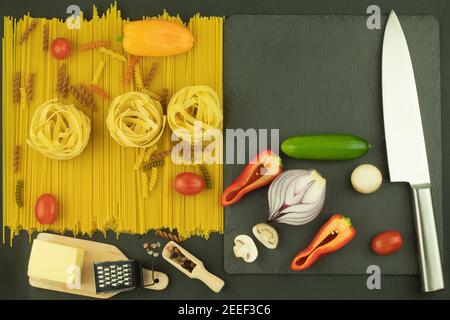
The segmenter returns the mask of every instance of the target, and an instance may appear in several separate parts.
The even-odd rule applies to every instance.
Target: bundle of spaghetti
[[[43,36],[42,49],[45,51],[47,51],[49,47],[49,25],[46,23],[43,28]]]
[[[110,97],[108,93],[100,87],[98,85],[92,84],[90,86],[90,90],[94,93],[101,97],[103,99],[109,99]]]
[[[207,86],[188,86],[175,93],[171,99],[167,108],[167,117],[168,123],[174,134],[192,145],[196,145],[204,142],[203,137],[210,129],[222,129],[223,121],[223,117],[219,98],[216,92],[211,88]],[[199,131],[194,134],[195,130]],[[205,142],[210,144],[210,141]]]
[[[38,21],[39,20],[33,20],[28,26],[23,33],[19,40],[19,43],[20,45],[27,40],[31,32],[36,28]]]
[[[82,105],[89,107],[94,110],[96,109],[93,97],[92,91],[88,89],[85,85],[79,83],[78,87],[70,85],[69,90],[73,97]]]
[[[162,160],[158,160],[148,161],[143,164],[142,165],[142,171],[148,171],[154,168],[159,167],[163,165],[164,165],[164,160],[160,159]]]
[[[211,189],[212,187],[212,180],[207,168],[206,167],[204,164],[200,164],[199,167],[205,182],[205,185],[207,189]]]
[[[159,229],[155,231],[155,234],[160,237],[165,239],[179,243],[184,241],[184,238],[173,232],[161,230],[162,229]]]
[[[21,150],[21,149],[20,145],[16,145],[14,148],[14,156],[13,161],[14,173],[18,173],[18,172],[20,168]]]
[[[23,111],[24,110],[27,104],[27,93],[25,88],[22,87],[19,89],[20,93],[20,107]]]
[[[105,47],[109,47],[109,41],[101,40],[99,41],[97,41],[81,45],[79,48],[80,51],[84,51],[88,50],[95,49],[102,47],[107,48]]]
[[[109,56],[114,59],[124,62],[126,62],[126,57],[118,52],[114,51],[103,46],[102,46],[98,48],[99,52],[103,53],[105,55]]]
[[[134,70],[135,84],[136,88],[138,91],[142,91],[144,88],[144,87],[141,70],[139,64],[137,64],[134,66]],[[159,99],[154,99],[157,100]]]
[[[26,99],[27,103],[29,103],[31,102],[33,97],[34,79],[35,75],[34,73],[30,73],[26,84]]]
[[[91,129],[89,118],[81,111],[72,105],[62,105],[55,99],[46,102],[37,108],[33,116],[30,124],[29,137],[26,142],[34,149],[51,159],[58,160],[64,160],[71,159],[79,155],[84,149],[88,143]]]
[[[127,92],[115,98],[110,105],[106,119],[106,123],[112,138],[121,145],[127,147],[134,147],[147,148],[157,143],[161,137],[164,131],[166,118],[163,114],[161,106],[159,102],[150,98],[147,94],[139,92]]]
[[[124,76],[124,84],[127,85],[128,85],[133,77],[134,71],[139,59],[137,56],[130,56],[128,60],[128,63],[125,75]]]
[[[16,71],[13,78],[13,102],[14,104],[18,104],[20,101],[20,89],[21,75],[19,71]]]
[[[66,98],[69,92],[69,77],[67,71],[67,66],[63,63],[58,70],[57,80],[56,89],[57,93],[59,93],[62,97]]]
[[[158,68],[158,64],[155,62],[153,62],[150,70],[146,76],[143,83],[144,87],[149,87],[149,86],[154,78]]]
[[[140,91],[147,94],[148,95],[153,99],[156,100],[160,101],[161,99],[161,97],[157,94],[151,91],[144,88],[143,87]]]
[[[23,200],[23,192],[24,182],[21,178],[17,179],[15,189],[15,200],[18,207],[22,208],[24,203]]]
[[[105,66],[105,61],[103,60],[101,60],[97,67],[95,72],[94,73],[93,78],[91,83],[94,85],[97,85],[99,81],[100,77],[101,76]]]
[[[127,20],[121,17],[121,10],[113,4],[104,15],[94,7],[94,11],[86,14],[81,12],[81,29],[69,30],[65,22],[55,18],[50,19],[40,18],[36,29],[21,47],[18,42],[23,32],[34,19],[29,16],[19,17],[4,17],[3,25],[2,60],[3,89],[2,100],[2,131],[3,177],[2,221],[6,231],[1,233],[11,241],[22,230],[29,232],[51,230],[58,233],[67,231],[88,236],[97,230],[103,233],[110,229],[118,235],[122,233],[144,234],[150,230],[165,228],[177,231],[179,236],[186,238],[195,235],[205,237],[214,232],[223,232],[223,209],[220,204],[223,182],[223,172],[221,163],[207,165],[214,187],[208,192],[202,192],[194,197],[185,197],[175,192],[172,182],[177,174],[186,170],[185,166],[174,164],[164,157],[164,165],[158,167],[158,184],[145,200],[141,196],[141,168],[133,170],[139,149],[123,147],[110,138],[110,132],[105,123],[109,108],[98,102],[97,112],[84,111],[91,119],[91,127],[96,131],[89,137],[89,143],[79,156],[65,161],[52,160],[24,144],[29,133],[34,112],[40,104],[55,95],[58,70],[63,63],[67,66],[67,83],[90,85],[99,61],[105,59],[105,66],[98,85],[113,98],[131,90],[122,83],[127,64],[106,56],[97,50],[72,53],[70,57],[64,61],[53,59],[49,54],[52,37],[63,37],[70,40],[74,49],[78,52],[78,45],[104,39],[111,50],[125,55],[121,43],[116,40],[123,32],[123,27]],[[195,37],[195,46],[186,54],[161,58],[143,57],[139,62],[144,78],[151,68],[153,62],[158,62],[158,71],[147,88],[161,96],[164,88],[168,89],[169,97],[180,88],[200,84],[209,86],[216,91],[221,102],[223,97],[223,18],[195,15],[185,24]],[[61,216],[51,226],[39,224],[34,216],[34,205],[37,197],[44,192],[51,192],[65,205],[61,209]],[[17,88],[26,86],[28,74],[36,73],[32,103],[23,110],[13,107],[13,79],[16,72],[20,72],[21,77]],[[18,177],[25,180],[23,198],[24,202],[22,210],[16,205],[13,191]],[[160,151],[172,149],[171,130],[166,127],[157,145]],[[21,144],[20,172],[14,173],[12,152],[16,144]],[[43,51],[42,29],[46,23],[49,27],[50,35],[49,51]],[[144,17],[150,19],[160,19],[182,24],[181,19],[165,13],[157,17]],[[59,103],[66,104],[75,99],[71,96]],[[21,102],[19,90],[17,104]]]

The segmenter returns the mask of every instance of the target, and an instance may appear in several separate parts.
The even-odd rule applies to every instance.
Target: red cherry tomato
[[[71,53],[71,46],[69,41],[65,38],[57,38],[52,41],[51,46],[51,52],[54,58],[58,59],[59,60],[65,59],[69,57]]]
[[[389,255],[394,253],[402,247],[403,243],[403,239],[401,233],[397,231],[393,230],[388,230],[390,231],[385,231],[377,235],[372,239],[371,246],[373,252],[379,255]]]
[[[35,215],[40,224],[52,224],[56,220],[59,213],[59,207],[57,199],[53,195],[49,194],[42,194],[37,200],[35,207]]]
[[[193,195],[197,194],[203,190],[205,186],[205,182],[203,178],[197,174],[189,172],[184,172],[177,175],[174,182],[174,187],[177,192],[184,195]]]

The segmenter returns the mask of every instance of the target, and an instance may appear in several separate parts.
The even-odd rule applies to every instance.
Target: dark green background
[[[160,259],[156,260],[154,267],[169,274],[172,284],[163,292],[148,291],[124,293],[116,297],[126,299],[222,299],[339,299],[435,299],[450,298],[450,290],[427,294],[421,294],[418,276],[382,276],[382,290],[371,291],[366,289],[366,276],[266,276],[226,276],[223,270],[223,236],[214,235],[207,241],[200,239],[190,239],[183,245],[204,261],[207,268],[225,279],[226,286],[220,295],[214,294],[198,281],[190,280]],[[129,1],[117,1],[123,15],[135,19],[141,16],[160,13],[164,8],[173,14],[179,13],[185,19],[198,12],[207,15],[228,16],[232,14],[335,14],[364,15],[368,5],[375,4],[380,6],[383,14],[387,14],[393,8],[399,15],[412,14],[416,15],[429,14],[435,16],[440,23],[441,53],[442,119],[443,149],[443,194],[448,194],[450,172],[446,164],[450,151],[448,144],[450,113],[447,109],[450,93],[447,89],[450,84],[450,72],[449,68],[450,54],[450,24],[448,16],[450,12],[450,2],[443,0],[413,1],[409,0],[393,1],[329,0],[325,1],[261,0],[248,1],[242,0],[206,0],[188,1],[127,0]],[[19,299],[63,299],[80,297],[30,288],[27,283],[26,270],[30,247],[27,234],[23,234],[15,239],[14,246],[0,245],[0,298]],[[0,3],[0,15],[20,16],[29,11],[35,16],[64,17],[67,6],[71,4],[78,4],[89,16],[91,5],[96,2],[65,0],[54,1],[44,0],[19,0],[15,1],[3,0]],[[117,241],[112,233],[105,239],[99,235],[94,235],[94,240],[99,240],[116,245],[131,258],[140,258],[147,265],[151,262],[141,247],[144,241],[151,241],[155,238],[148,236],[143,237],[123,235]],[[450,239],[448,228],[449,217],[445,213],[450,207],[450,198],[444,196],[444,229],[445,239],[444,252],[448,250]],[[445,253],[444,269],[448,285],[450,274],[447,270],[449,255]],[[100,13],[109,6],[109,1],[97,1]]]

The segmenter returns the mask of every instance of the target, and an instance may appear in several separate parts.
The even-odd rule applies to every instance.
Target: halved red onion
[[[275,179],[270,186],[268,193],[269,209],[269,214],[268,223],[276,222],[294,225],[302,225],[307,223],[316,218],[322,209],[324,204],[326,187],[326,181],[316,170],[304,170],[299,169],[295,170],[289,170],[284,172]]]

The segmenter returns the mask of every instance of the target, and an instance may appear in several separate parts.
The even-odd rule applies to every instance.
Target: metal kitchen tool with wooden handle
[[[208,271],[205,268],[202,261],[201,261],[176,243],[171,241],[166,244],[162,252],[163,258],[183,273],[190,278],[194,279],[198,279],[205,283],[213,292],[219,293],[222,289],[224,285],[224,281]]]
[[[444,289],[444,284],[440,254],[430,188],[431,184],[417,91],[413,68],[407,42],[400,23],[394,11],[390,12],[384,35],[382,58],[382,86],[384,122],[390,178],[391,182],[408,182],[412,189],[414,201],[415,221],[418,242],[420,266],[423,290],[429,292]]]

